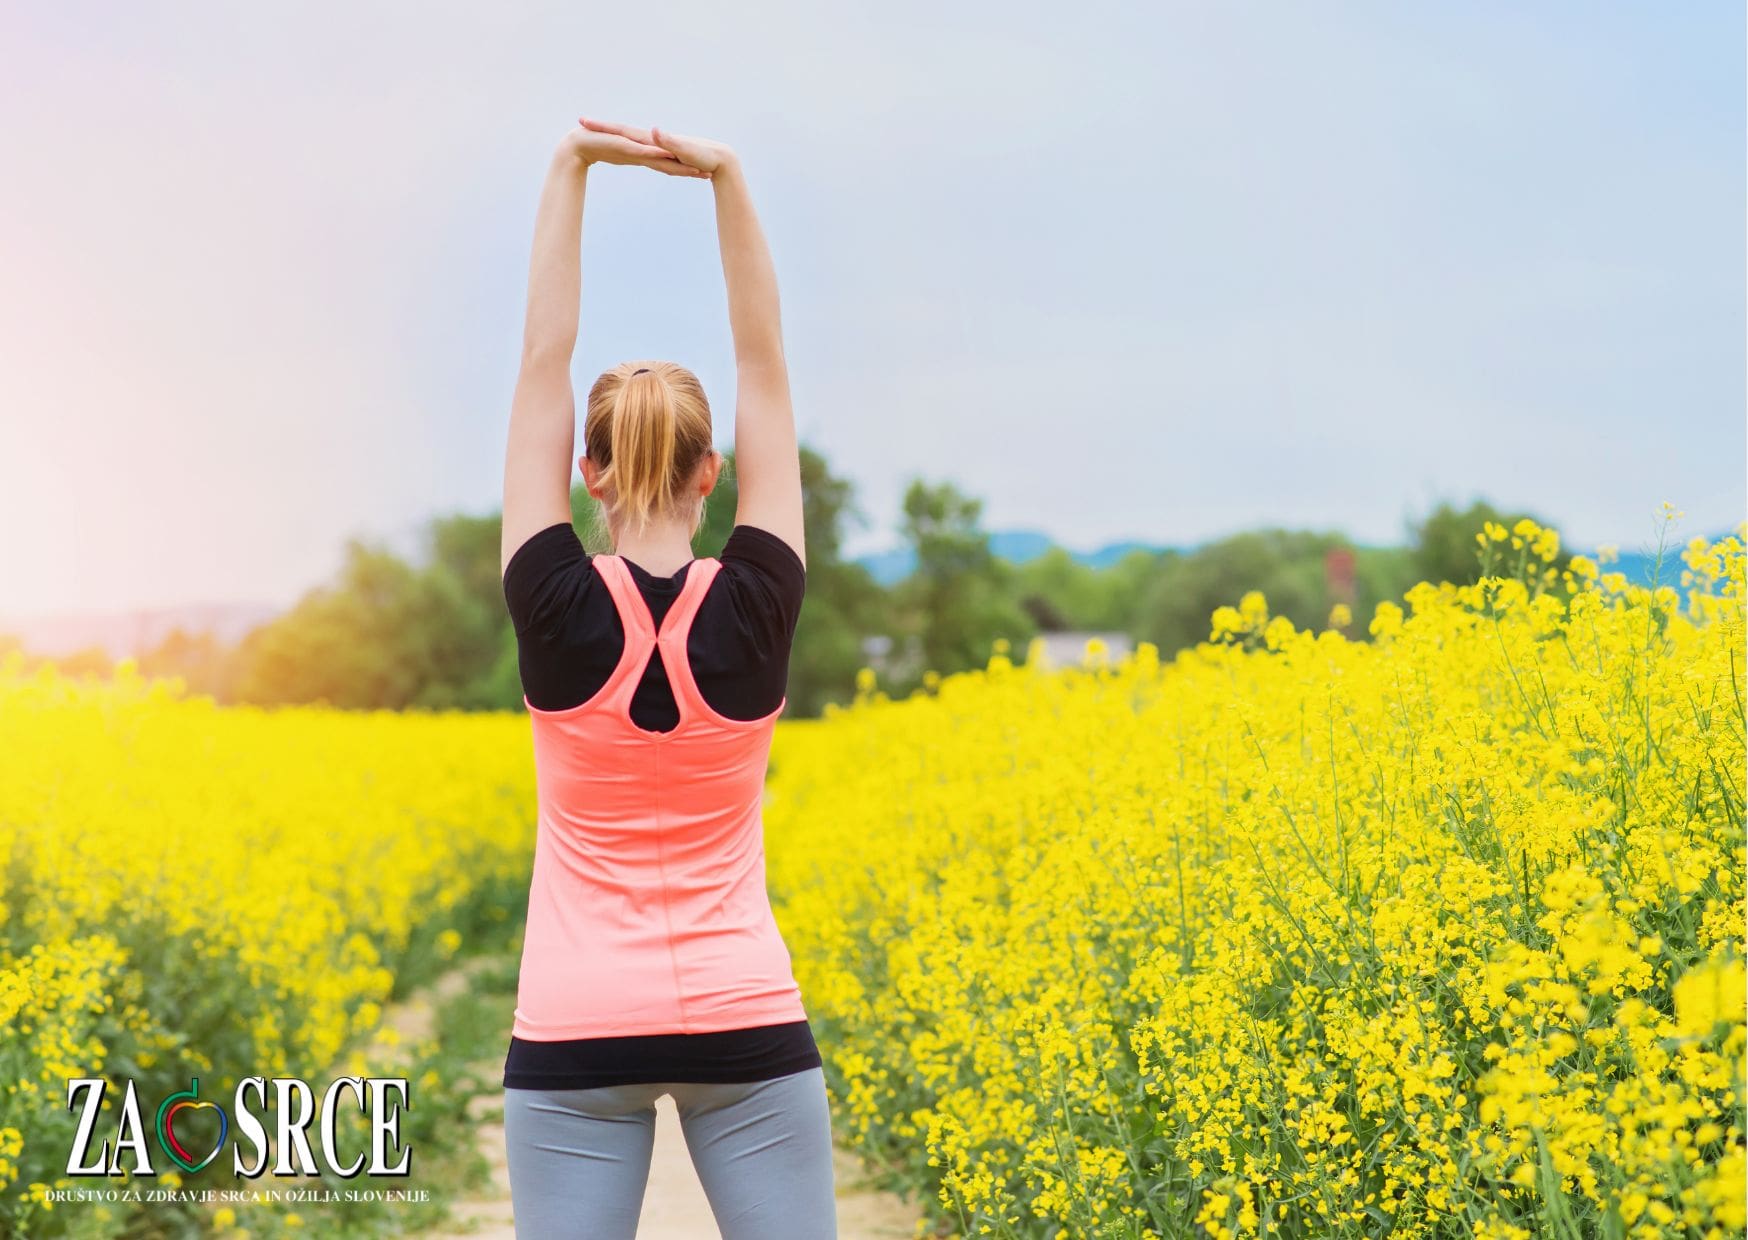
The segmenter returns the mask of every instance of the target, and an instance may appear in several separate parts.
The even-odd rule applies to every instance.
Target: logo
[[[163,1155],[190,1175],[213,1163],[231,1138],[233,1116],[238,1130],[232,1151],[235,1174],[251,1178],[266,1174],[270,1148],[278,1154],[270,1173],[275,1176],[318,1176],[327,1172],[346,1180],[360,1175],[409,1176],[412,1147],[400,1145],[400,1109],[409,1106],[407,1078],[342,1076],[329,1084],[317,1106],[315,1091],[301,1078],[264,1078],[255,1075],[238,1082],[229,1113],[214,1100],[201,1098],[199,1078],[163,1099],[156,1111],[153,1135]],[[152,1164],[135,1081],[127,1079],[112,1133],[105,1134],[93,1152],[109,1084],[108,1078],[69,1078],[67,1109],[82,1108],[67,1166],[67,1175],[79,1177],[159,1174]],[[349,1162],[342,1159],[353,1150],[340,1134],[340,1107],[353,1107],[368,1120],[368,1154],[360,1149]],[[188,1144],[205,1145],[192,1134],[204,1111],[216,1115],[217,1135],[202,1155]],[[131,1170],[124,1165],[123,1152],[131,1154]],[[177,1120],[184,1121],[183,1133],[177,1133]]]
[[[168,1096],[160,1106],[157,1115],[157,1134],[160,1144],[174,1161],[187,1172],[196,1172],[212,1161],[223,1146],[228,1130],[228,1119],[215,1102],[198,1100],[198,1078],[192,1078],[191,1089]],[[175,1114],[182,1109],[208,1109],[216,1111],[221,1125],[217,1141],[205,1157],[196,1162],[178,1140],[173,1129]]]

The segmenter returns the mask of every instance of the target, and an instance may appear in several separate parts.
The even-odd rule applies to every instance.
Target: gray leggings
[[[823,1069],[816,1067],[776,1078],[748,1083],[650,1083],[578,1089],[505,1089],[505,1130],[516,1237],[544,1240],[631,1240],[636,1234],[652,1156],[656,1118],[655,1101],[664,1094],[673,1095],[687,1148],[724,1240],[837,1240],[831,1127]]]

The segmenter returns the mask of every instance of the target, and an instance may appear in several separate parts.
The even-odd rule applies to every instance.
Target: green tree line
[[[1362,639],[1374,606],[1422,580],[1469,582],[1478,574],[1475,537],[1488,520],[1511,526],[1521,517],[1479,501],[1461,510],[1445,503],[1411,528],[1404,547],[1360,547],[1342,535],[1271,528],[1247,531],[1189,550],[1136,548],[1105,568],[1086,565],[1058,546],[1020,565],[997,557],[982,521],[982,502],[946,482],[911,479],[903,498],[901,532],[915,564],[907,576],[888,587],[841,551],[847,526],[867,523],[848,481],[833,474],[822,455],[802,448],[809,583],[790,661],[788,716],[806,717],[853,696],[858,669],[874,665],[881,688],[902,698],[926,679],[985,664],[999,638],[1018,656],[1033,636],[1046,631],[1101,631],[1156,643],[1164,656],[1208,638],[1210,614],[1255,589],[1299,627],[1324,627],[1337,601],[1351,607],[1350,637]],[[516,647],[499,576],[500,515],[447,515],[428,522],[416,562],[356,539],[349,541],[337,576],[234,644],[178,630],[137,659],[145,674],[181,676],[191,690],[230,704],[282,705],[319,702],[351,709],[519,709],[522,695]],[[737,500],[732,453],[692,546],[701,557],[719,554],[731,530]],[[573,520],[591,553],[609,551],[594,535],[593,501],[579,484],[572,492]],[[51,661],[73,674],[108,674],[111,661],[98,648]],[[1350,567],[1332,577],[1332,552]]]

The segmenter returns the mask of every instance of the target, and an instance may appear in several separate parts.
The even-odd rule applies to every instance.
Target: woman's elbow
[[[525,339],[521,354],[521,368],[524,373],[561,368],[568,374],[574,349],[574,338],[558,335],[534,335]]]

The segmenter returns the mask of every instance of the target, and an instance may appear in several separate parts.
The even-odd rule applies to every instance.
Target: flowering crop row
[[[75,1186],[65,1172],[78,1118],[68,1109],[68,1078],[105,1076],[120,1090],[132,1079],[142,1099],[160,1099],[200,1078],[202,1096],[228,1098],[240,1076],[297,1076],[321,1091],[337,1063],[362,1073],[360,1040],[379,1026],[384,1004],[455,951],[465,935],[500,925],[525,894],[534,782],[525,720],[512,715],[351,713],[322,709],[223,708],[183,696],[176,681],[144,681],[126,671],[114,685],[20,672],[15,660],[0,670],[0,1077],[0,1234],[54,1234],[91,1223],[100,1207],[54,1205],[48,1190]]]
[[[1637,587],[1582,556],[1557,573],[1558,534],[1528,522],[1482,535],[1485,578],[1473,587],[1423,584],[1371,618],[1372,642],[1297,630],[1254,595],[1214,615],[1210,641],[1163,665],[1150,645],[1117,662],[1095,647],[1081,668],[1052,673],[1005,656],[901,701],[865,683],[855,705],[778,733],[766,823],[777,909],[827,1058],[843,1126],[969,1234],[1007,1236],[1728,1236],[1743,1229],[1744,559],[1739,537],[1686,548],[1688,596]]]

